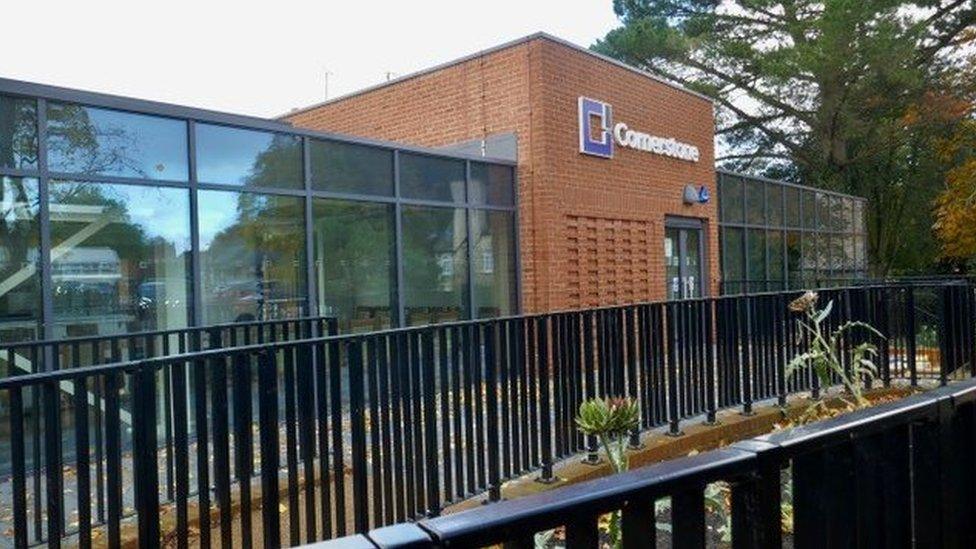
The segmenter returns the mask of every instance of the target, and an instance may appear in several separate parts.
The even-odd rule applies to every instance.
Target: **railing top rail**
[[[661,497],[680,490],[700,487],[711,482],[748,473],[756,454],[730,447],[668,461],[526,497],[503,501],[470,511],[451,514],[423,521],[423,528],[441,540],[457,546],[483,546],[501,539],[515,537],[527,531],[541,531],[566,523],[567,519],[585,508],[587,516],[617,509],[626,501],[639,497]]]
[[[618,509],[626,501],[655,499],[688,489],[698,489],[716,480],[731,480],[754,471],[767,452],[775,452],[778,464],[809,451],[878,432],[919,419],[939,414],[943,406],[954,406],[976,400],[976,380],[967,380],[898,401],[886,403],[824,421],[737,443],[732,446],[692,456],[684,457],[518,499],[499,502],[489,506],[421,521],[418,526],[443,545],[482,546],[521,537],[527,532],[544,531],[567,523],[567,518],[579,514],[587,517]],[[369,538],[382,537],[402,524],[370,531]]]
[[[409,335],[430,330],[440,330],[521,320],[529,320],[552,316],[585,312],[592,313],[644,306],[669,306],[699,302],[719,301],[732,299],[772,297],[785,294],[796,295],[800,290],[779,292],[769,292],[730,296],[707,297],[676,301],[655,301],[595,308],[509,316],[398,328],[369,332],[323,336],[285,341],[267,342],[188,352],[128,361],[7,377],[0,380],[0,390],[48,382],[69,380],[92,375],[105,375],[114,369],[120,372],[131,371],[138,368],[158,368],[172,363],[203,361],[214,358],[224,358],[240,354],[270,352],[302,346],[319,345],[395,335]],[[816,290],[836,292],[847,290],[855,291],[873,288],[899,288],[902,284],[881,284],[876,286],[857,286]],[[921,286],[944,287],[948,283],[921,284]],[[910,284],[912,288],[920,285]]]
[[[314,316],[279,319],[221,323],[202,326],[186,326],[188,327],[113,334],[106,334],[94,336],[78,336],[56,339],[32,340],[10,343],[0,343],[0,351],[12,348],[20,348],[36,346],[69,345],[79,343],[101,342],[116,339],[134,339],[172,335],[180,333],[201,333],[213,330],[232,328],[245,328],[263,325],[277,325],[300,322],[327,320],[335,317],[327,316]]]

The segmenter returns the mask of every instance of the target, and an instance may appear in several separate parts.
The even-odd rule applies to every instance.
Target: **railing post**
[[[135,504],[138,517],[139,548],[156,548],[160,542],[159,513],[159,482],[158,475],[155,388],[154,368],[141,365],[132,375],[132,385],[134,389],[133,412],[133,438],[134,482],[137,487]]]
[[[717,387],[716,381],[717,377],[716,373],[717,363],[715,352],[716,329],[715,320],[715,308],[718,303],[714,300],[705,300],[700,303],[704,310],[705,380],[706,399],[705,403],[706,411],[706,425],[717,425],[717,400],[716,395]]]
[[[674,547],[705,548],[705,532],[706,534],[704,487],[693,487],[672,495],[672,534]]]
[[[264,546],[267,549],[275,549],[280,546],[279,493],[278,477],[279,473],[279,453],[278,384],[275,350],[266,350],[260,354],[258,370],[259,414],[259,429],[261,464],[262,508],[262,522]],[[324,513],[330,513],[329,509],[323,509]],[[322,482],[329,482],[324,477]]]
[[[583,324],[582,332],[584,356],[583,359],[584,375],[586,387],[586,399],[593,399],[597,397],[594,357],[594,339],[593,322],[594,320],[592,312],[584,312],[581,316]],[[587,454],[583,462],[590,465],[595,465],[600,463],[598,439],[592,435],[586,436]]]
[[[536,319],[536,326],[537,346],[536,351],[538,371],[540,401],[539,405],[540,421],[541,474],[538,480],[544,483],[552,483],[556,481],[553,472],[553,458],[551,425],[552,427],[552,413],[550,399],[550,389],[548,332],[550,316],[546,315]]]
[[[917,365],[917,344],[916,311],[914,286],[909,284],[906,288],[905,302],[907,358],[910,378],[910,385],[915,388],[918,384]]]
[[[731,482],[731,503],[733,542],[733,549],[759,549],[782,546],[781,517],[781,473],[778,463],[764,453],[776,447],[770,444],[752,440],[738,443],[732,447],[755,453],[757,461],[756,468],[747,476]]]
[[[753,415],[753,381],[754,363],[756,356],[754,347],[753,314],[752,306],[754,298],[746,296],[737,299],[737,322],[744,327],[744,337],[740,338],[740,343],[743,347],[742,352],[742,384],[743,406],[742,415],[748,416]]]
[[[368,491],[367,487],[366,436],[363,376],[362,341],[358,337],[347,342],[346,349],[348,364],[350,412],[352,459],[353,505],[354,526],[356,533],[364,533],[369,529],[368,507],[367,503]],[[333,364],[333,369],[339,365]]]
[[[677,352],[677,341],[678,335],[675,331],[677,324],[675,311],[678,307],[674,302],[668,302],[666,310],[666,318],[663,324],[666,333],[665,338],[667,342],[667,392],[669,429],[668,434],[672,436],[681,436],[679,407],[678,399],[679,395],[677,376],[678,369],[677,364],[678,357]]]
[[[498,407],[498,373],[497,354],[495,348],[495,333],[496,323],[490,321],[484,325],[483,337],[485,362],[486,398],[486,405],[487,419],[486,424],[488,443],[487,447],[488,453],[487,459],[488,469],[488,502],[495,502],[501,500],[500,459],[501,443],[499,435]]]
[[[63,532],[62,518],[64,505],[63,498],[63,483],[60,405],[59,396],[60,391],[57,382],[44,382],[43,387],[44,443],[45,461],[45,481],[47,505],[47,534],[49,547],[60,547]],[[33,497],[40,498],[41,493],[35,493]],[[40,414],[40,409],[34,412]]]

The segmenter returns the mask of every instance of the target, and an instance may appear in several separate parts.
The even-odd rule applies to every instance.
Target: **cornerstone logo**
[[[672,138],[665,138],[632,130],[623,121],[614,125],[612,119],[612,108],[610,104],[581,96],[578,100],[580,153],[607,158],[613,158],[614,141],[621,146],[697,163],[701,153],[696,146],[680,142]]]

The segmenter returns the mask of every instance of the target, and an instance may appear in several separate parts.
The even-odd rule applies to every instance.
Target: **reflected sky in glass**
[[[47,143],[49,168],[52,172],[105,175],[157,180],[188,181],[188,160],[187,125],[185,121],[53,102],[48,107]]]
[[[287,135],[204,124],[197,124],[196,129],[197,169],[197,180],[204,183],[224,184],[246,186],[293,188],[298,189],[303,187],[301,152],[301,141],[299,137]]]

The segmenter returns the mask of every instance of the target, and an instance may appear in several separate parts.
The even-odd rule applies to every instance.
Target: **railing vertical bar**
[[[280,454],[279,441],[278,394],[277,388],[278,382],[277,353],[273,350],[266,350],[259,355],[258,377],[259,411],[259,429],[262,508],[262,532],[263,546],[267,549],[275,549],[281,546],[279,493],[279,460]],[[323,476],[323,484],[328,480]],[[326,508],[324,514],[329,514]]]
[[[297,415],[295,399],[296,381],[296,350],[293,346],[281,349],[284,356],[283,370],[285,419],[285,442],[288,494],[289,538],[291,546],[301,544],[300,519],[300,508],[297,429],[296,425]],[[288,325],[282,325],[282,334],[284,339],[289,339],[290,330]]]
[[[436,370],[437,366],[433,336],[433,327],[420,332],[420,345],[422,353],[421,374],[423,409],[422,415],[424,426],[424,442],[426,485],[426,516],[438,516],[441,510],[440,487],[440,480],[438,464],[437,413],[435,400],[436,390]]]
[[[233,356],[233,369],[231,377],[234,432],[234,462],[235,474],[238,486],[238,500],[240,505],[241,545],[244,549],[252,547],[251,495],[250,487],[253,463],[252,415],[251,372],[250,358],[247,354],[239,352]]]
[[[366,341],[366,363],[368,370],[366,374],[369,416],[370,470],[371,484],[372,522],[371,527],[378,527],[383,521],[384,498],[385,494],[382,488],[382,460],[380,431],[382,422],[379,412],[379,396],[378,379],[380,372],[378,365],[378,337],[369,337]],[[329,532],[323,531],[323,538],[329,538]],[[322,480],[323,488],[327,481],[327,477],[323,476]],[[323,513],[327,514],[330,510],[323,506]]]
[[[364,370],[362,340],[358,338],[354,338],[346,343],[346,355],[348,367],[349,383],[349,412],[351,428],[352,487],[353,493],[353,514],[354,528],[357,533],[364,533],[369,529],[368,489],[367,478],[368,474],[367,457],[366,426],[364,384]]]
[[[326,348],[324,344],[319,343],[314,346],[312,350],[314,357],[315,411],[317,426],[317,438],[319,462],[319,491],[321,511],[321,527],[324,538],[328,539],[333,536],[332,505],[332,486],[333,480],[330,474],[330,466],[331,454],[329,446],[329,417]],[[323,326],[316,326],[320,334]]]
[[[210,363],[211,379],[211,415],[213,430],[213,454],[215,489],[215,493],[220,514],[220,530],[222,546],[226,549],[232,547],[233,541],[233,514],[231,494],[231,486],[229,424],[229,412],[226,355],[220,355],[212,359]]]
[[[169,365],[168,369],[172,393],[174,464],[174,479],[176,514],[176,540],[178,549],[186,549],[188,545],[189,518],[188,513],[189,481],[189,443],[188,426],[187,363],[180,360]],[[162,374],[166,376],[166,369]]]
[[[91,527],[91,482],[88,402],[88,377],[77,377],[73,383],[74,394],[73,396],[75,431],[77,503],[79,532],[78,536],[79,546],[83,549],[89,548],[92,542]],[[79,346],[74,344],[72,351],[75,358],[75,364],[78,364]]]
[[[8,391],[10,410],[9,416],[11,443],[12,506],[13,518],[14,548],[25,549],[28,545],[28,530],[26,488],[27,469],[25,462],[25,440],[23,396],[21,387],[14,387]]]
[[[332,457],[335,503],[335,516],[336,536],[341,537],[345,535],[347,530],[346,517],[345,460],[344,446],[342,388],[342,364],[339,341],[334,340],[328,343],[328,365],[330,390],[329,397],[331,408]]]
[[[119,373],[112,371],[104,375],[105,419],[105,427],[107,495],[107,515],[108,537],[107,541],[110,547],[117,547],[121,544],[120,529],[120,521],[122,517],[122,484],[120,402],[119,396],[120,384]]]

